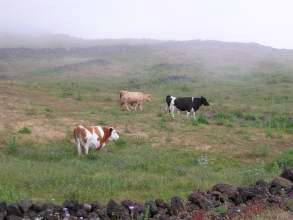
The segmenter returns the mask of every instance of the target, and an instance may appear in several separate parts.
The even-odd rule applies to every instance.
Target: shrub
[[[196,126],[200,124],[209,124],[208,119],[206,118],[207,117],[201,114],[197,115],[199,116],[195,116],[197,117],[192,121],[193,125],[197,125]]]
[[[215,208],[215,212],[219,213],[217,214],[225,215],[227,212],[227,208],[225,207],[221,207],[223,206]]]
[[[100,119],[102,120],[98,120],[96,121],[98,125],[108,125],[109,124],[107,120],[106,120]]]
[[[7,154],[12,155],[16,155],[18,150],[18,145],[16,139],[16,137],[14,137],[10,140],[9,140],[6,146]]]
[[[123,147],[124,149],[127,145],[127,144],[126,140],[119,138],[115,143],[118,147]]]
[[[275,117],[271,117],[265,124],[265,126],[269,128],[273,128],[283,130],[288,132],[291,131],[292,133],[293,129],[293,120],[291,118],[284,116],[273,116]]]
[[[31,133],[31,129],[26,127],[21,128],[18,132],[18,133],[25,134],[30,134]]]

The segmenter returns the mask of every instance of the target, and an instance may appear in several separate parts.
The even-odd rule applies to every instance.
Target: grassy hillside
[[[168,199],[175,194],[184,197],[190,192],[196,189],[204,190],[219,182],[243,185],[262,178],[269,179],[278,174],[283,167],[293,166],[293,89],[292,52],[274,49],[252,44],[232,44],[194,41],[196,42],[163,42],[159,44],[143,45],[123,45],[62,49],[0,49],[0,122],[0,169],[0,199],[10,201],[15,201],[27,196],[34,199],[60,202],[67,198],[75,198],[85,201],[132,198],[140,201],[158,197]],[[91,152],[89,156],[78,158],[73,144],[72,131],[77,124],[94,125],[112,125],[120,132],[121,140],[116,143],[109,143],[105,149],[99,153]],[[183,96],[205,96],[212,105],[208,107],[203,107],[198,111],[196,120],[186,119],[184,114],[179,116],[174,120],[167,114],[163,112],[164,98],[168,94]],[[118,98],[120,89],[146,91],[153,94],[153,100],[145,104],[143,112],[127,112],[120,109]]]

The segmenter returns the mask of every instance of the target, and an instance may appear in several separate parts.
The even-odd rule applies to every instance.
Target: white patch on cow
[[[172,96],[171,97],[171,101],[170,105],[174,105],[175,103],[174,104],[176,97]]]
[[[114,128],[111,133],[111,137],[110,135],[109,140],[111,140],[115,141],[119,139],[119,136],[116,130]]]

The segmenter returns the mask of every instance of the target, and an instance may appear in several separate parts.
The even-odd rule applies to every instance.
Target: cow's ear
[[[113,130],[112,126],[109,130],[110,134],[111,134]]]

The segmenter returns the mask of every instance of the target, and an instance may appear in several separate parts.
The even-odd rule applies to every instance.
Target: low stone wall
[[[46,203],[35,202],[29,199],[25,199],[17,203],[12,204],[0,203],[0,220],[5,219],[9,220],[26,219],[46,219],[51,220],[68,219],[88,219],[92,220],[105,219],[154,219],[167,220],[188,219],[192,220],[215,219],[240,219],[238,218],[248,219],[252,216],[260,213],[269,208],[276,207],[288,210],[293,212],[293,168],[289,168],[284,170],[280,176],[275,178],[269,183],[262,180],[257,181],[254,185],[243,187],[236,187],[231,185],[219,183],[206,192],[192,192],[185,201],[175,195],[169,203],[162,200],[158,199],[144,203],[139,203],[128,200],[124,200],[120,204],[111,199],[105,206],[98,202],[88,203],[80,203],[75,200],[67,200],[61,205]]]

